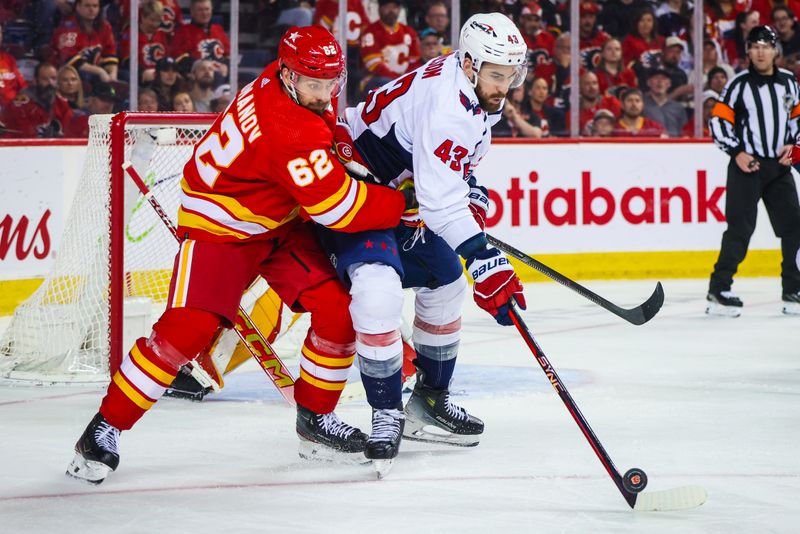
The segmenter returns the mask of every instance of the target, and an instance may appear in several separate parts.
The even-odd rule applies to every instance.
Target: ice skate
[[[367,441],[367,435],[356,428],[342,422],[334,412],[323,414],[318,414],[298,405],[297,410],[296,430],[300,439],[299,456],[304,459],[357,464],[368,463],[363,454]]]
[[[714,316],[733,317],[740,317],[743,304],[741,300],[730,291],[710,291],[707,295],[706,299],[708,302],[706,310],[706,314]]]
[[[191,370],[184,366],[177,374],[177,376],[166,390],[164,396],[176,398],[180,398],[198,402],[203,400],[206,394],[212,391],[212,387],[206,387],[199,383],[196,378],[191,375]]]
[[[416,441],[447,444],[457,446],[468,447],[477,446],[484,429],[484,423],[479,419],[467,413],[465,409],[450,402],[448,389],[435,389],[425,386],[423,376],[418,376],[416,384],[411,396],[405,407],[406,423],[404,434],[404,438]]]
[[[120,430],[110,425],[98,412],[89,424],[76,444],[75,449],[76,454],[67,469],[66,474],[72,477],[95,485],[102,483],[110,471],[114,471],[119,463],[119,454],[118,445]]]
[[[404,426],[405,418],[400,406],[396,409],[373,409],[372,426],[372,432],[367,442],[365,453],[366,458],[372,460],[378,479],[384,478],[392,468],[394,459],[398,454]]]
[[[800,291],[792,293],[784,294],[782,298],[783,304],[782,310],[784,314],[789,315],[800,315]]]

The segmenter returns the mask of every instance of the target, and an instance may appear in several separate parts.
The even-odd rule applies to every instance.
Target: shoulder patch
[[[459,96],[460,102],[465,109],[469,112],[471,111],[473,115],[478,115],[482,111],[477,102],[472,101],[462,92],[464,91],[459,91]]]

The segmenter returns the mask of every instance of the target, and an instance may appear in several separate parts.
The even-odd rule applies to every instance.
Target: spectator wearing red
[[[64,65],[57,71],[57,91],[58,95],[67,100],[70,106],[73,110],[82,110],[85,104],[84,99],[83,85],[79,75],[76,69],[70,65]]]
[[[360,0],[347,0],[347,25],[346,32],[347,46],[354,49],[358,49],[363,31],[370,22],[363,4]],[[338,37],[339,26],[336,22],[338,18],[338,0],[318,0],[316,4],[312,21],[314,24],[322,26]]]
[[[709,122],[711,117],[711,113],[715,105],[719,98],[719,94],[717,92],[710,90],[705,90],[703,93],[702,126],[702,137],[710,137]],[[694,121],[690,119],[683,128],[682,135],[685,137],[694,137]]]
[[[652,62],[652,57],[658,55],[661,51],[664,45],[665,41],[664,37],[658,34],[655,15],[652,9],[647,8],[639,11],[634,15],[631,32],[627,35],[622,43],[622,51],[624,63],[628,67],[637,62],[646,65]]]
[[[410,65],[416,62],[420,56],[419,41],[417,34],[411,27],[398,22],[401,7],[400,0],[379,0],[379,20],[369,25],[364,32],[361,44],[361,57],[364,65],[370,73],[361,81],[361,90],[368,91],[402,75],[408,72]]]
[[[653,3],[648,0],[606,0],[603,4],[602,10],[598,16],[598,24],[609,34],[619,39],[624,39],[631,31],[631,14],[647,8]]]
[[[420,67],[432,59],[443,55],[443,40],[437,31],[432,28],[426,28],[419,33],[421,55],[420,59],[409,67],[409,71]]]
[[[91,75],[103,81],[113,81],[117,80],[118,60],[116,56],[117,46],[111,27],[100,14],[100,5],[99,0],[75,0],[75,15],[67,18],[55,31],[52,38],[52,46],[56,53],[59,65],[70,64],[82,73]]]
[[[644,102],[642,92],[638,89],[627,89],[622,96],[622,113],[612,133],[612,137],[668,137],[667,133],[663,125],[653,120],[643,116],[644,106]]]
[[[73,112],[68,102],[57,94],[57,69],[52,65],[42,62],[37,65],[34,72],[34,84],[18,93],[15,99],[3,111],[0,123],[0,130],[4,137],[23,138],[59,138],[63,136],[64,125],[69,124],[73,116]]]
[[[612,137],[617,118],[609,111],[605,109],[599,109],[595,114],[592,120],[587,126],[587,132],[584,133],[591,137]]]
[[[596,75],[591,71],[585,71],[580,78],[580,100],[579,131],[585,131],[587,124],[593,119],[594,115],[598,109],[606,109],[612,112],[615,116],[619,116],[621,110],[621,106],[619,100],[612,96],[604,96],[600,93],[598,80]],[[570,112],[568,112],[566,118],[566,124],[570,124]]]
[[[722,45],[724,60],[736,70],[746,67],[747,57],[745,44],[748,35],[752,29],[759,24],[760,18],[758,12],[752,11],[742,11],[736,16],[734,30],[728,34],[723,35]]]
[[[211,0],[191,0],[190,5],[191,21],[177,28],[171,46],[169,55],[175,58],[182,72],[189,72],[196,61],[200,59],[207,59],[212,61],[216,72],[223,78],[227,78],[230,49],[229,39],[221,25],[211,22],[213,11],[213,5]]]
[[[0,50],[0,109],[10,103],[22,89],[27,88],[27,83],[20,72],[15,58],[10,53]],[[0,26],[0,46],[2,45],[3,31],[2,26]]]
[[[759,12],[760,20],[759,24],[764,25],[771,25],[773,21],[771,15],[774,9],[780,7],[784,7],[790,11],[794,16],[796,18],[800,17],[800,0],[750,0],[749,7],[751,10]]]
[[[542,28],[542,9],[537,2],[530,2],[522,6],[520,13],[520,29],[528,49],[528,67],[535,69],[537,65],[551,63],[554,52],[554,47],[556,39],[551,33]]]
[[[166,56],[169,43],[169,37],[161,28],[164,9],[162,3],[158,0],[147,0],[141,4],[140,11],[138,43],[138,58],[139,82],[151,82],[155,77],[155,68],[157,61]],[[130,60],[130,50],[131,42],[130,29],[127,29],[120,42],[120,56],[123,67],[129,66]]]
[[[534,78],[543,78],[547,82],[552,100],[553,106],[560,109],[565,109],[568,102],[570,83],[570,64],[571,60],[570,49],[570,35],[568,31],[559,35],[554,46],[553,62],[536,66],[534,70]]]
[[[601,94],[604,95],[617,96],[623,88],[628,87],[634,88],[638,85],[636,75],[633,70],[624,66],[621,43],[615,38],[611,38],[604,43],[601,52],[601,58],[597,68],[594,70],[597,76]]]
[[[65,132],[64,137],[75,138],[88,138],[89,134],[89,116],[97,114],[109,114],[113,113],[116,102],[116,92],[111,84],[97,80],[93,83],[87,99],[87,111],[75,113],[71,120],[65,127]]]
[[[530,85],[526,99],[521,102],[520,107],[520,111],[523,116],[527,116],[530,123],[535,124],[534,117],[538,117],[538,125],[542,131],[542,137],[557,136],[563,136],[567,134],[566,130],[564,112],[548,104],[549,96],[549,90],[547,81],[543,78],[537,76]]]
[[[506,99],[502,109],[502,117],[492,128],[492,133],[493,137],[516,137],[539,138],[543,135],[538,115],[529,115],[521,112],[521,104],[525,97],[524,92],[524,87],[520,86],[510,91]]]
[[[704,3],[704,8],[706,19],[708,36],[720,40],[731,33],[736,26],[736,19],[739,14],[748,11],[750,4],[750,0],[710,0]]]
[[[600,8],[593,0],[583,0],[580,5],[579,32],[579,44],[582,66],[589,69],[595,68],[599,61],[601,46],[612,36],[597,27],[597,18]]]
[[[163,9],[160,29],[165,32],[171,41],[177,28],[184,24],[184,20],[181,8],[177,0],[161,0]],[[123,28],[127,27],[130,16],[130,0],[123,0],[121,7],[121,17],[123,21]]]

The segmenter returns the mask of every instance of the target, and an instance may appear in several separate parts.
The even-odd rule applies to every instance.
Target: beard
[[[502,100],[494,104],[491,100],[497,98],[501,99],[506,97],[506,93],[500,93],[488,94],[482,91],[479,85],[474,88],[478,99],[480,107],[485,111],[491,113],[497,112],[502,104]]]
[[[204,91],[213,88],[214,81],[212,77],[211,79],[197,79],[196,82],[197,86]]]
[[[52,102],[55,96],[57,90],[56,86],[48,85],[47,86],[41,87],[41,86],[36,88],[36,92],[38,96],[42,101],[47,102]]]

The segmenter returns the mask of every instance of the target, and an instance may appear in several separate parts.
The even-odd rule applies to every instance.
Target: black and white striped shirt
[[[800,89],[793,73],[776,67],[772,75],[764,76],[751,69],[740,72],[728,82],[713,109],[709,123],[710,132],[717,146],[733,157],[742,151],[764,158],[777,158],[782,145],[794,145],[798,139],[800,111]]]

